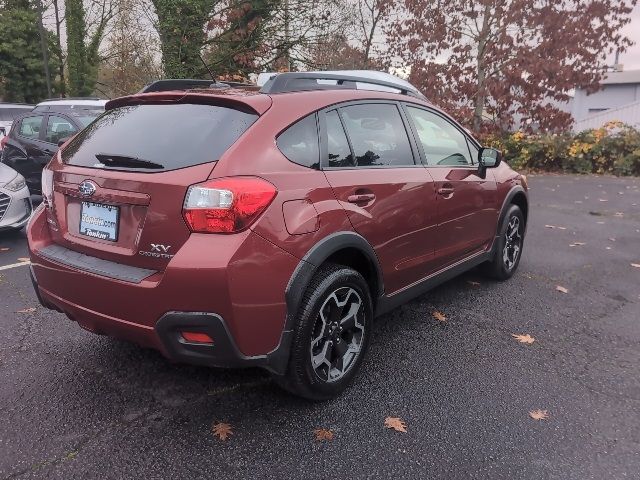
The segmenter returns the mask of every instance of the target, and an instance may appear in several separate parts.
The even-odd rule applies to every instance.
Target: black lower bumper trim
[[[32,265],[29,266],[30,277],[32,284],[38,300],[41,305],[42,306],[48,309],[57,311],[62,313],[62,311],[56,306],[47,302],[42,298],[36,279],[33,269]]]
[[[156,331],[164,346],[167,356],[174,361],[208,366],[228,368],[259,367],[264,368],[276,374],[281,375],[285,373],[292,332],[284,330],[277,348],[267,354],[258,356],[245,356],[238,349],[222,317],[214,313],[198,312],[169,312],[161,317],[156,324]],[[181,335],[182,331],[204,333],[213,339],[213,345],[201,344],[186,341]]]

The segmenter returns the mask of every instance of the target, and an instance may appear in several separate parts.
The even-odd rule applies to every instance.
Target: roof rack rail
[[[240,82],[226,81],[219,81],[196,79],[162,79],[151,83],[142,88],[139,93],[144,93],[168,91],[198,89],[210,89],[208,88],[220,89],[232,87],[242,87],[253,86],[255,85]]]
[[[260,91],[267,94],[317,90],[358,89],[358,84],[364,84],[389,88],[397,91],[401,94],[422,99],[426,98],[417,89],[407,82],[397,78],[398,82],[393,81],[396,77],[389,74],[389,80],[385,80],[368,75],[366,71],[361,74],[343,74],[339,72],[287,72],[275,74],[266,82]],[[323,80],[334,81],[336,83],[318,83]],[[371,72],[371,74],[378,74],[382,72]]]

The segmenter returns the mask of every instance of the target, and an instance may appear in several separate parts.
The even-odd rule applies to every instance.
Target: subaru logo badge
[[[85,180],[79,185],[78,189],[81,195],[85,197],[89,197],[91,196],[96,192],[97,188],[96,184],[91,181],[87,180]]]

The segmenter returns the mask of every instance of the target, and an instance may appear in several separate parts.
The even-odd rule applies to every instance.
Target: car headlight
[[[16,192],[20,190],[25,187],[26,184],[25,179],[21,174],[17,174],[10,182],[6,183],[3,187],[4,188],[11,191]]]

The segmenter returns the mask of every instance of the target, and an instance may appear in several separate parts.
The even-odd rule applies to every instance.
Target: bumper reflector
[[[180,332],[185,341],[192,343],[197,343],[208,344],[213,345],[213,339],[208,335],[204,333],[198,332]]]

